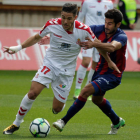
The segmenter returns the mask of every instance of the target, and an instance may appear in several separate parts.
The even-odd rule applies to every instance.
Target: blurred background
[[[16,54],[12,55],[4,54],[3,51],[3,46],[14,46],[21,43],[25,40],[32,35],[33,35],[41,30],[41,29],[46,22],[47,20],[60,17],[61,8],[64,3],[69,2],[76,3],[80,9],[82,0],[27,0],[0,0],[0,70],[37,70],[40,66],[42,64],[43,58],[45,54],[45,49],[49,48],[49,44],[40,46],[41,45],[36,44],[35,47],[31,47],[26,50],[26,49],[22,50]],[[126,56],[127,60],[126,71],[140,71],[140,66],[137,62],[137,61],[140,56],[140,0],[136,0],[137,4],[138,21],[134,30],[131,30],[125,31],[128,37],[128,44]],[[76,70],[77,70],[81,62],[82,57],[81,53],[80,53],[77,60],[77,65]],[[114,7],[117,7],[118,1],[119,0],[112,0],[114,4]]]

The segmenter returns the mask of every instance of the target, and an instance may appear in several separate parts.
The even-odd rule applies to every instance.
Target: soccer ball
[[[31,123],[29,127],[29,129],[31,133],[34,137],[45,137],[49,134],[50,130],[50,125],[48,121],[46,119],[42,118],[38,118],[34,119]]]

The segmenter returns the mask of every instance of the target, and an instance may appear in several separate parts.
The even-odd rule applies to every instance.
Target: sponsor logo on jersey
[[[102,16],[102,11],[97,11],[97,16]]]
[[[89,8],[96,8],[96,6],[89,6]]]
[[[63,43],[62,42],[61,47],[57,47],[64,51],[70,51],[71,49],[70,50],[71,44]]]

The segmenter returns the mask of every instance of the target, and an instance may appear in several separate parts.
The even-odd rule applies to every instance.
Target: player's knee
[[[54,107],[52,108],[52,112],[55,114],[57,114],[62,111],[63,111],[64,107],[65,109],[65,103],[62,107],[58,106],[60,107]]]
[[[35,92],[31,90],[31,91],[28,92],[28,95],[29,99],[35,100],[38,94]]]
[[[81,92],[80,95],[82,97],[87,99],[90,95],[88,89],[85,87],[84,87]]]
[[[93,97],[92,100],[93,103],[98,106],[99,105],[102,103],[102,100],[99,100]]]

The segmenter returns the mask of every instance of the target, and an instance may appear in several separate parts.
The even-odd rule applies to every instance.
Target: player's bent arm
[[[102,56],[104,57],[108,64],[108,67],[113,70],[118,71],[116,72],[121,73],[117,66],[116,65],[110,58],[108,54],[109,53],[100,49],[97,49]]]
[[[107,52],[113,52],[121,48],[122,46],[122,44],[121,43],[117,41],[113,41],[110,43],[103,43],[99,40],[96,38],[95,39],[93,42],[88,36],[86,39],[88,41],[84,42],[80,42],[80,46],[86,48],[87,49],[95,47],[95,48],[100,49]]]
[[[29,38],[24,42],[20,45],[16,46],[7,47],[3,47],[5,48],[4,52],[6,52],[10,54],[13,54],[19,51],[24,48],[26,48],[33,45],[39,41],[40,41],[42,37],[40,36],[38,35],[40,34],[35,34],[37,35],[32,36]]]
[[[93,42],[93,46],[98,49],[100,49],[107,52],[111,52],[110,53],[115,51],[121,48],[122,46],[123,45],[119,42],[117,41],[113,41],[110,43],[105,43],[97,42]]]

